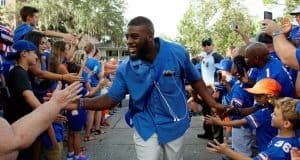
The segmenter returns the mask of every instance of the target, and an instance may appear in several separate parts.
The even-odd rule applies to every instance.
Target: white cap
[[[290,15],[295,15],[300,14],[300,6],[297,7],[297,8],[290,13]]]

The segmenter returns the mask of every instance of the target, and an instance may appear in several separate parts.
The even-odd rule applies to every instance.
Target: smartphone
[[[234,21],[232,22],[231,23],[230,28],[233,30],[238,29],[238,24]]]
[[[273,19],[272,14],[272,12],[266,11],[264,11],[264,19],[268,19],[272,20]]]

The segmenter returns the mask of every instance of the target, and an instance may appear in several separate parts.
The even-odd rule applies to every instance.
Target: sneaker
[[[74,158],[74,160],[89,160],[89,159],[86,155],[82,154],[81,155],[80,153],[79,158]]]
[[[74,154],[72,155],[67,154],[66,160],[74,160],[75,159]]]

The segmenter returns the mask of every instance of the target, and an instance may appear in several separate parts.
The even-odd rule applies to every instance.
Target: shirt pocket
[[[162,93],[167,94],[174,94],[181,93],[178,91],[180,91],[182,84],[180,77],[180,75],[179,74],[175,72],[173,75],[169,75],[163,74],[160,79],[159,82],[159,87]]]

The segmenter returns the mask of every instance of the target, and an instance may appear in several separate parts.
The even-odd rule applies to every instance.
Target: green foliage
[[[263,3],[266,5],[285,5],[286,7],[285,11],[285,15],[287,15],[298,6],[300,5],[300,0],[285,0],[285,4],[279,4],[278,0],[263,0]]]
[[[233,45],[244,45],[244,43],[239,35],[238,35],[232,30],[230,26],[232,22],[236,22],[240,26],[241,30],[250,36],[254,35],[256,29],[255,25],[250,17],[247,13],[246,9],[241,6],[237,0],[190,0],[189,7],[180,23],[179,28],[180,37],[179,42],[186,46],[193,56],[197,54],[202,50],[201,41],[203,38],[212,37],[214,42],[215,48],[218,52],[225,53],[227,47]]]
[[[79,35],[84,33],[97,38],[101,41],[103,41],[103,37],[109,36],[111,41],[118,45],[124,44],[122,38],[124,34],[123,26],[125,25],[125,22],[123,14],[124,10],[124,0],[61,0],[31,0],[27,5],[34,6],[40,10],[39,17],[39,26],[44,26],[43,29],[52,29],[63,32],[67,32],[74,33]],[[27,4],[21,3],[23,4],[18,4],[18,13],[20,8]]]

